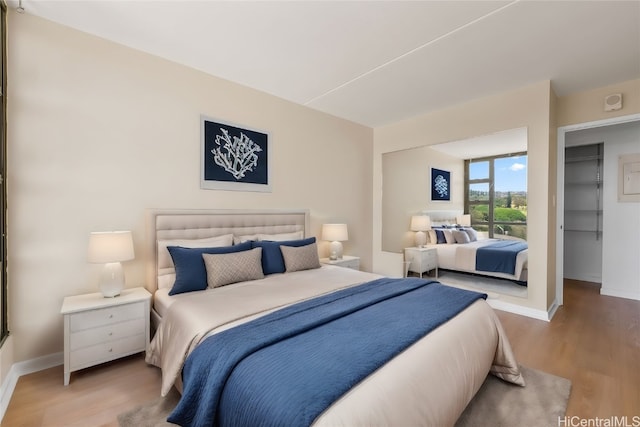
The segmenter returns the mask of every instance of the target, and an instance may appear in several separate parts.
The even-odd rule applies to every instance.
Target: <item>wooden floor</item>
[[[506,330],[519,362],[523,365],[570,379],[573,385],[566,415],[584,418],[600,418],[640,416],[640,301],[601,296],[598,285],[573,281],[565,281],[564,305],[557,312],[552,322],[540,321],[504,312],[497,312]],[[61,366],[21,377],[17,385],[1,425],[9,427],[64,426],[68,427],[105,426],[118,426],[116,417],[120,413],[156,398],[160,388],[160,374],[157,368],[147,367],[141,354],[116,362],[73,373],[69,387],[63,387],[63,370]]]

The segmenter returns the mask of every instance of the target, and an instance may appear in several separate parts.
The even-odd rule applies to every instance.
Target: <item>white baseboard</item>
[[[636,300],[640,300],[640,293],[635,292],[631,292],[627,290],[621,290],[606,288],[604,286],[600,288],[600,294],[603,295],[623,298]]]
[[[16,363],[12,365],[7,376],[0,387],[0,421],[2,420],[7,409],[19,377],[25,375],[63,364],[64,356],[62,352],[45,356]],[[60,381],[63,381],[62,376]]]
[[[557,305],[555,301],[551,308],[547,311],[535,309],[502,301],[498,299],[487,299],[487,301],[492,308],[540,320],[546,321],[550,321],[557,309]]]

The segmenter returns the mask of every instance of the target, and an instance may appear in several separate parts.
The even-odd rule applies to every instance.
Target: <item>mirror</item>
[[[526,236],[526,224],[527,128],[519,128],[464,140],[437,144],[384,153],[382,157],[383,188],[382,195],[382,231],[381,242],[383,251],[403,254],[405,249],[416,246],[415,240],[416,232],[410,230],[411,216],[425,214],[433,216],[448,215],[450,224],[461,223],[455,218],[463,213],[472,213],[474,225],[482,237],[493,237],[503,239],[518,239],[513,235]],[[442,272],[443,282],[459,280],[461,284],[481,284],[484,291],[527,297],[527,288],[505,280],[456,273],[448,269]],[[488,202],[489,183],[472,184],[469,188],[469,200],[474,200],[472,193],[488,198],[486,204],[469,206],[465,212],[465,173],[482,174],[486,163],[478,160],[489,157],[509,155],[515,153],[525,153],[524,156],[509,157],[491,162],[494,192],[491,196],[492,204]],[[491,231],[487,224],[481,225],[476,222],[488,218],[486,210],[491,205],[493,212],[491,218],[496,219],[496,207],[502,202],[501,214],[508,210],[524,219],[522,226],[491,225]],[[447,200],[441,200],[434,192],[435,180],[432,175],[432,169],[444,171],[449,183]],[[467,168],[466,160],[471,160],[471,166]]]

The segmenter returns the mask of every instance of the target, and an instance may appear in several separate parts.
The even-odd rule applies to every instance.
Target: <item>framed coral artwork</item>
[[[450,183],[450,173],[451,172],[434,168],[431,168],[431,201],[450,201],[451,184]]]
[[[246,191],[270,192],[269,138],[266,132],[221,122],[217,120],[202,116],[201,121],[201,188],[206,189]]]

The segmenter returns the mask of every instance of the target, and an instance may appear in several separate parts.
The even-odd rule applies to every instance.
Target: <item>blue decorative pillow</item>
[[[202,248],[186,248],[178,246],[168,246],[167,248],[172,258],[175,267],[176,277],[175,283],[169,293],[171,295],[187,292],[202,290],[206,289],[208,285],[206,269],[202,254],[220,254],[231,253],[249,250],[252,248],[250,240],[233,246]]]
[[[284,273],[286,270],[284,259],[280,247],[281,245],[296,247],[305,246],[316,242],[315,236],[306,239],[272,242],[274,241],[251,241],[252,248],[258,247],[262,247],[262,264],[263,272],[265,275],[277,273]]]
[[[436,234],[437,238],[437,244],[445,244],[447,243],[446,238],[444,234],[444,231],[440,229],[435,229]]]

